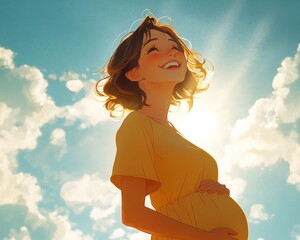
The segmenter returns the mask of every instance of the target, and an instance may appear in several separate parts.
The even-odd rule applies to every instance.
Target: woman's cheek
[[[186,57],[184,53],[180,52],[179,51],[177,56],[182,59],[185,59],[186,62]]]
[[[161,57],[157,54],[151,54],[146,60],[146,64],[152,64],[158,62],[156,63],[160,63],[161,59]]]

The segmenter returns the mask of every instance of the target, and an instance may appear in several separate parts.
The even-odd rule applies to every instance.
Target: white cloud
[[[111,216],[109,217],[108,217],[96,220],[94,224],[93,225],[93,230],[102,232],[106,232],[113,227],[116,223],[115,216]]]
[[[1,126],[0,133],[0,151],[6,154],[20,150],[24,150],[26,149],[31,150],[37,147],[37,139],[41,134],[40,128],[45,124],[53,119],[58,112],[58,109],[54,106],[48,105],[44,106],[37,111],[33,112],[29,115],[22,117],[19,109],[15,109],[9,108],[6,104],[0,103],[1,107],[5,110],[4,114],[0,116],[3,120],[3,129]]]
[[[12,229],[11,228],[10,233],[8,237],[4,238],[4,240],[29,240],[31,239],[30,234],[28,230],[25,226],[24,226],[19,229],[21,230]]]
[[[82,89],[86,91],[86,96],[73,104],[60,107],[57,107],[51,97],[47,95],[47,91],[48,83],[45,79],[41,71],[35,67],[24,65],[17,67],[13,64],[13,52],[8,49],[0,48],[2,54],[0,58],[3,65],[11,67],[6,69],[7,73],[5,78],[1,79],[7,87],[0,89],[0,103],[2,98],[4,102],[1,106],[2,110],[5,104],[7,106],[4,110],[6,115],[1,113],[0,122],[8,114],[7,110],[14,111],[15,116],[19,110],[18,121],[23,122],[26,118],[26,123],[31,125],[34,135],[28,134],[26,142],[34,148],[35,144],[32,143],[32,140],[38,138],[41,133],[37,131],[46,123],[58,117],[66,119],[66,124],[72,124],[77,120],[81,120],[80,128],[94,127],[101,122],[110,119],[108,112],[103,108],[103,102],[98,102],[93,90],[95,80],[86,81],[85,83],[79,80],[80,74],[72,71],[64,72],[59,79],[66,82],[67,87],[72,91],[76,92]],[[24,132],[24,127],[17,127],[14,131]],[[7,89],[13,89],[14,95],[8,93]],[[40,122],[36,121],[35,116]],[[55,77],[52,73],[51,77]],[[86,77],[84,74],[82,77]]]
[[[244,179],[240,178],[234,178],[231,176],[230,175],[221,173],[219,177],[219,182],[226,185],[227,188],[230,189],[230,197],[237,201],[243,198],[243,195],[242,195],[247,185],[247,183]]]
[[[128,233],[127,236],[128,234],[128,239],[131,240],[148,240],[150,239],[150,235],[146,233],[142,232],[138,232],[136,233]]]
[[[24,65],[16,67],[13,61],[14,53],[8,49],[0,48],[0,61],[1,73],[4,72],[3,77],[1,75],[1,83],[5,85],[5,88],[0,88],[0,183],[1,187],[0,192],[0,206],[7,204],[15,204],[18,206],[25,206],[31,219],[35,219],[33,225],[38,225],[44,222],[48,223],[51,219],[60,227],[54,239],[92,239],[90,235],[85,235],[79,230],[72,229],[67,217],[56,214],[47,216],[47,211],[39,209],[38,204],[43,200],[42,191],[38,183],[37,178],[29,174],[16,171],[18,164],[16,157],[21,150],[32,150],[36,148],[38,143],[38,138],[42,135],[41,128],[58,117],[63,117],[67,115],[66,111],[67,107],[72,113],[72,108],[76,109],[77,107],[84,112],[89,108],[88,103],[84,104],[81,101],[73,106],[57,107],[54,101],[47,93],[48,84],[40,70],[35,67]],[[98,227],[103,229],[114,224],[114,220],[112,216],[104,217],[110,213],[106,209],[111,207],[111,199],[107,199],[105,194],[102,198],[90,203],[94,210],[91,215]],[[65,134],[62,129],[57,129],[52,132],[50,142],[59,147],[66,145]],[[101,122],[99,118],[94,122],[87,117],[94,115],[98,107],[94,106],[94,110],[88,110],[88,114],[81,118],[79,113],[78,118],[84,122],[85,126],[91,126]],[[11,238],[18,234],[22,234],[26,237],[25,228],[12,230],[9,236]],[[77,76],[75,73],[69,72],[64,75],[60,78],[67,80],[67,78]],[[120,201],[114,200],[114,209]],[[116,195],[112,189],[109,196]],[[102,210],[108,212],[106,215],[100,212]],[[91,99],[92,97],[84,98],[83,102],[87,99]],[[75,121],[76,116],[72,116],[72,120]],[[12,93],[6,89],[13,89]],[[109,191],[103,190],[106,194]],[[85,90],[89,86],[84,86]],[[84,208],[84,203],[80,203]]]
[[[26,149],[30,150],[35,148],[37,144],[37,139],[41,134],[40,128],[45,124],[55,118],[59,111],[51,97],[47,95],[46,90],[48,85],[47,81],[43,78],[43,74],[36,68],[25,65],[18,67],[14,67],[6,71],[5,77],[1,80],[6,84],[11,85],[13,80],[17,84],[18,88],[12,86],[15,94],[7,94],[6,88],[0,88],[0,107],[3,111],[0,116],[1,127],[0,134],[0,151],[6,154]],[[1,102],[1,98],[5,99],[5,103]]]
[[[25,205],[31,213],[35,214],[40,219],[44,219],[43,215],[39,212],[38,204],[42,199],[41,189],[36,178],[28,173],[16,172],[17,163],[16,156],[20,150],[31,150],[36,148],[38,136],[41,136],[41,127],[55,118],[59,111],[52,99],[47,95],[46,90],[48,85],[42,74],[37,68],[24,65],[17,67],[13,64],[13,55],[10,50],[1,48],[1,58],[3,61],[3,51],[6,58],[3,62],[9,67],[3,70],[6,73],[1,80],[5,85],[14,90],[13,94],[7,92],[7,88],[0,88],[0,107],[1,111],[0,116],[0,166],[0,183],[1,187],[0,192],[1,197],[0,201],[0,205],[9,204],[18,204]],[[1,102],[2,98],[5,102]],[[10,84],[16,84],[15,86]]]
[[[104,109],[103,104],[98,101],[93,91],[93,87],[95,83],[94,79],[84,83],[84,88],[87,93],[86,97],[83,98],[74,104],[69,106],[63,106],[63,117],[67,120],[67,124],[73,124],[76,119],[81,120],[80,128],[84,129],[90,127],[94,127],[99,123],[110,119],[108,111]]]
[[[291,184],[296,184],[297,186],[297,188],[300,192],[300,160],[299,162],[300,156],[300,147],[298,146],[297,148],[291,155],[290,168],[289,166],[290,172],[290,174],[287,180],[287,182]]]
[[[250,109],[247,117],[236,121],[231,134],[231,142],[225,148],[225,155],[223,160],[221,161],[224,171],[230,172],[235,165],[243,168],[250,167],[270,167],[280,160],[288,162],[290,166],[290,174],[287,179],[288,182],[297,186],[300,191],[300,163],[299,165],[300,150],[299,137],[297,133],[296,127],[299,123],[300,111],[299,104],[294,104],[295,101],[299,103],[300,99],[298,92],[292,90],[299,87],[300,43],[294,57],[288,57],[284,59],[276,75],[273,80],[274,91],[270,97],[258,99]]]
[[[264,240],[264,239],[260,237],[256,240]]]
[[[291,240],[300,240],[300,224],[296,225],[294,225],[292,230],[290,234],[291,238]]]
[[[37,179],[29,174],[21,173],[13,173],[11,168],[12,168],[11,164],[9,160],[8,156],[0,152],[0,186],[1,184],[0,193],[0,205],[9,204],[21,204],[27,206],[28,210],[33,213],[37,215],[38,217],[43,218],[43,217],[39,212],[37,204],[42,200],[41,190],[37,182]]]
[[[94,126],[104,120],[109,118],[106,112],[101,108],[101,104],[97,101],[95,95],[93,95],[92,88],[95,81],[92,80],[85,83],[83,86],[88,95],[74,104],[61,107],[57,107],[51,97],[47,95],[47,88],[48,84],[40,70],[34,67],[23,65],[17,68],[13,62],[13,52],[8,49],[1,48],[1,64],[11,68],[4,68],[5,74],[1,81],[7,87],[0,89],[0,143],[0,151],[5,154],[15,153],[20,150],[32,150],[36,148],[37,144],[37,140],[42,134],[40,129],[46,124],[58,118],[65,118],[69,124],[75,122],[78,118],[81,122],[80,128],[85,128]],[[61,78],[66,79],[69,77],[75,77],[80,76],[76,73],[70,71],[63,74]],[[13,89],[14,94],[9,94],[8,89]]]
[[[118,229],[115,229],[109,237],[109,239],[117,239],[122,237],[125,236],[126,232],[121,228],[116,228]]]
[[[26,234],[27,230],[33,237],[37,233],[43,232],[45,239],[50,239],[51,234],[54,230],[55,226],[44,217],[42,218],[38,217],[35,213],[30,212],[28,208],[20,202],[21,203],[15,204],[8,204],[0,206],[1,216],[1,236],[9,238],[16,237],[16,239],[20,239],[22,237],[20,236],[27,237],[28,234]]]
[[[15,65],[14,66],[13,59],[15,54],[9,49],[6,49],[2,47],[0,47],[0,67],[2,66],[9,69],[13,69]]]
[[[104,209],[98,207],[94,207],[91,212],[90,215],[91,218],[95,220],[97,220],[105,218],[109,216],[110,216],[115,213],[115,208],[113,207],[108,208]]]
[[[69,80],[66,82],[66,86],[70,91],[78,93],[76,92],[78,92],[83,88],[83,84],[81,80]]]
[[[63,147],[66,146],[66,134],[64,130],[60,128],[58,128],[54,129],[51,133],[50,138],[50,143],[55,146],[59,146]]]
[[[21,239],[25,240],[29,239],[30,235],[33,237],[38,235],[43,237],[43,239],[62,240],[93,240],[93,235],[86,234],[81,230],[69,219],[68,215],[64,214],[60,214],[56,211],[48,212],[43,208],[44,219],[40,219],[35,215],[29,212],[27,208],[21,205],[17,204],[18,205],[8,205],[0,207],[1,213],[6,215],[10,217],[1,219],[1,233],[7,236],[6,240],[17,240]],[[23,224],[21,228],[18,227],[21,222]]]
[[[87,207],[91,207],[90,217],[96,222],[93,227],[95,230],[106,231],[110,227],[115,224],[114,215],[116,208],[120,206],[121,199],[120,198],[120,194],[112,185],[109,181],[103,181],[96,173],[91,175],[84,175],[80,178],[75,180],[64,183],[61,189],[60,194],[62,199],[74,210],[78,209],[82,210]]]
[[[72,227],[67,216],[58,215],[56,211],[49,213],[49,218],[56,226],[56,231],[54,234],[52,239],[55,240],[91,240],[93,239],[91,235],[86,235],[81,231],[77,229],[72,229]]]
[[[261,222],[262,221],[266,221],[274,217],[274,215],[270,215],[266,212],[265,207],[264,205],[260,204],[253,204],[251,207],[250,211],[250,215],[249,222],[252,222],[257,224]]]
[[[63,81],[74,80],[78,79],[80,78],[80,74],[77,73],[73,71],[67,71],[69,72],[64,72],[59,78],[59,80]]]
[[[35,67],[30,66],[26,65],[21,66],[13,69],[13,74],[19,78],[23,79],[28,81],[30,85],[29,86],[28,92],[25,92],[29,100],[41,106],[50,105],[54,106],[55,105],[51,97],[47,95],[46,88],[47,90],[48,82],[44,79],[43,75],[40,70]]]
[[[5,103],[1,102],[0,103],[0,126],[3,128],[7,128],[12,126],[15,122],[15,120],[14,120],[18,114],[19,110],[20,109],[13,109],[7,106]]]
[[[57,75],[54,73],[50,73],[52,74],[48,74],[48,76],[50,79],[55,80],[57,79]]]
[[[88,175],[87,173],[80,178],[75,180],[64,183],[61,189],[61,196],[66,202],[70,202],[83,203],[91,204],[95,202],[101,202],[105,205],[112,205],[112,197],[115,197],[115,191],[112,191],[110,184],[106,181],[102,181],[97,174]],[[78,198],[78,196],[79,195],[82,197]]]
[[[59,160],[67,151],[66,134],[64,130],[60,128],[56,128],[51,132],[50,139],[50,143],[55,146],[60,147],[60,151],[58,157]]]
[[[99,105],[94,98],[86,97],[71,106],[66,106],[65,109],[65,114],[64,116],[67,121],[67,125],[72,124],[76,121],[74,120],[80,119],[81,121],[80,128],[83,129],[96,126],[105,116],[101,117],[101,113]]]
[[[41,129],[44,125],[54,120],[59,117],[68,116],[74,121],[76,117],[84,121],[85,126],[95,125],[102,120],[95,113],[97,110],[96,103],[92,108],[89,104],[92,97],[86,98],[73,105],[62,108],[57,107],[52,99],[47,93],[47,88],[48,84],[40,70],[34,67],[23,65],[19,67],[15,66],[13,60],[14,55],[12,51],[8,49],[0,48],[0,62],[5,75],[1,78],[2,84],[5,84],[6,88],[0,88],[0,157],[1,173],[0,178],[1,188],[1,195],[0,204],[14,203],[23,204],[27,206],[29,210],[40,216],[39,210],[37,205],[42,199],[41,190],[35,177],[21,172],[16,174],[17,161],[16,157],[19,151],[24,150],[32,150],[36,148],[38,139],[42,134]],[[51,136],[51,144],[65,146],[65,133],[61,130],[55,130]],[[78,108],[83,111],[83,115],[68,115],[67,108],[70,112]],[[69,72],[64,74],[62,78],[67,77],[72,77],[77,76],[74,72]],[[8,89],[13,89],[13,94],[9,94]]]

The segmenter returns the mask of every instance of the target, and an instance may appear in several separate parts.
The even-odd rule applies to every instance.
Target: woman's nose
[[[170,56],[174,56],[174,58],[177,52],[177,50],[173,48],[167,51],[169,52],[167,53],[169,57]]]

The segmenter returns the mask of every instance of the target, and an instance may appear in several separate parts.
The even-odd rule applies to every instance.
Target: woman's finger
[[[230,190],[226,188],[223,188],[219,190],[218,193],[221,194],[225,194],[229,196],[230,194]]]
[[[218,192],[220,194],[225,194],[229,195],[230,194],[229,189],[228,190],[224,184],[217,183],[219,182],[215,182],[213,183],[207,184],[204,186],[201,185],[197,190],[197,191],[204,192],[213,193]]]
[[[225,192],[225,193],[229,192],[229,191],[228,187],[227,189],[225,185],[221,184],[217,187],[212,187],[212,189],[216,189],[220,192]]]
[[[225,191],[223,190],[225,189],[220,186],[212,186],[211,188],[207,190],[207,192],[212,193],[216,192],[220,192]]]
[[[201,185],[202,186],[198,187],[198,191],[207,191],[211,189],[215,189],[215,188],[219,187],[219,184],[215,183],[209,183],[211,184]]]
[[[205,186],[210,185],[215,183],[219,183],[215,181],[210,179],[206,179],[202,181],[199,186]]]
[[[216,185],[216,183],[212,182],[204,182],[206,183],[201,183],[199,187],[197,188],[205,189],[210,188],[212,186]]]

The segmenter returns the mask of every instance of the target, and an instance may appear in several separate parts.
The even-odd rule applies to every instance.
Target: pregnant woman
[[[154,17],[147,16],[136,30],[127,35],[121,42],[103,71],[107,76],[101,80],[107,80],[103,87],[102,93],[98,88],[99,80],[95,87],[98,95],[107,97],[105,107],[110,111],[111,117],[118,106],[129,112],[116,133],[116,155],[110,180],[121,191],[122,201],[122,223],[142,231],[151,234],[151,240],[173,240],[177,239],[194,240],[230,240],[235,239],[248,240],[248,225],[244,212],[240,207],[230,196],[226,186],[218,182],[218,168],[215,159],[209,154],[197,146],[188,141],[168,120],[168,114],[170,105],[178,106],[181,100],[186,100],[191,108],[193,104],[193,95],[207,89],[203,84],[207,71],[202,62],[196,57],[197,53],[189,49],[170,25],[162,24]],[[149,194],[154,210],[145,207],[145,198]]]

